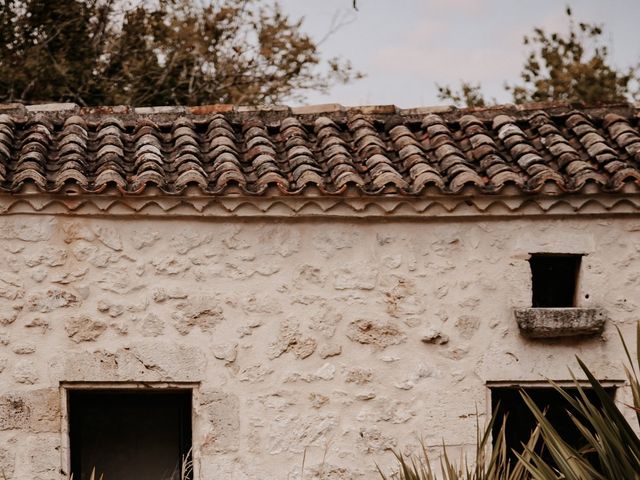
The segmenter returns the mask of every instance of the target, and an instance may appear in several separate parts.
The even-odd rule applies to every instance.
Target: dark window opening
[[[537,308],[548,308],[575,307],[577,284],[582,255],[532,254],[529,260],[532,274],[532,307]]]
[[[88,480],[94,467],[97,479],[103,474],[105,479],[130,480],[180,480],[184,459],[189,457],[191,446],[191,390],[156,390],[152,391],[126,390],[70,390],[68,395],[71,471],[75,480]]]
[[[557,431],[572,447],[579,448],[585,446],[585,440],[567,413],[570,412],[577,419],[584,422],[584,418],[554,389],[549,387],[529,387],[525,388],[507,387],[491,388],[492,412],[497,415],[497,419],[492,428],[492,434],[495,441],[502,425],[502,420],[506,414],[506,425],[505,429],[506,445],[512,462],[516,462],[516,456],[513,450],[522,453],[522,445],[526,444],[537,424],[535,418],[522,398],[521,391],[526,392],[542,412],[546,410],[546,416]],[[585,387],[583,390],[590,401],[599,408],[602,404],[593,390]],[[551,465],[555,465],[548,451],[544,450],[541,453],[543,459]],[[579,394],[577,388],[564,388],[572,396],[576,398]],[[615,387],[604,388],[613,399],[615,395]]]

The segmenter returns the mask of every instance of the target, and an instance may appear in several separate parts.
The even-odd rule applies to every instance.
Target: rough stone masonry
[[[9,479],[49,480],[57,477],[66,460],[61,391],[71,381],[158,385],[185,382],[194,386],[194,456],[201,479],[300,478],[302,459],[306,449],[305,479],[375,479],[375,464],[391,465],[390,447],[409,453],[417,449],[420,436],[436,451],[443,439],[456,447],[474,444],[476,410],[486,420],[488,382],[569,379],[568,367],[576,369],[575,354],[584,359],[602,379],[621,380],[623,355],[613,325],[630,337],[637,319],[640,260],[640,223],[623,218],[495,219],[471,223],[395,221],[381,222],[294,220],[195,221],[186,219],[86,218],[40,215],[13,215],[0,220],[0,468]],[[512,309],[531,305],[531,275],[527,259],[531,251],[563,252],[568,250],[585,253],[579,287],[579,306],[604,308],[610,318],[603,335],[575,340],[541,341],[524,337],[519,332]],[[629,397],[625,386],[619,398]]]

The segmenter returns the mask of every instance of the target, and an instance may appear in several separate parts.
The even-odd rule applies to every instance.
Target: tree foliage
[[[72,101],[82,105],[128,104],[141,105],[234,103],[249,104],[272,103],[301,97],[309,90],[325,91],[335,82],[347,82],[361,75],[352,70],[350,64],[339,59],[322,60],[318,46],[302,29],[301,20],[292,20],[280,10],[278,4],[256,0],[221,0],[199,4],[192,0],[166,0],[125,2],[117,0],[3,0],[0,4],[0,102]]]
[[[477,107],[484,107],[488,105],[482,93],[481,85],[462,81],[460,87],[460,89],[456,91],[446,84],[445,86],[437,85],[438,93],[438,98],[442,100],[447,100],[452,102],[457,105],[463,104],[470,108]]]
[[[599,104],[626,101],[638,95],[633,89],[640,79],[638,66],[622,69],[615,68],[609,62],[609,50],[603,39],[603,26],[595,24],[575,22],[571,10],[567,8],[568,33],[548,32],[541,28],[535,28],[532,35],[524,37],[523,43],[531,49],[520,73],[521,84],[504,86],[512,94],[514,103],[553,101],[580,102],[587,104]],[[488,103],[481,94],[481,86],[462,81],[459,90],[455,90],[448,86],[438,86],[439,98],[457,104],[465,104],[470,107],[483,106]]]

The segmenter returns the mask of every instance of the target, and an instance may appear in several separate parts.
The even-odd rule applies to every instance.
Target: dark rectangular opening
[[[542,412],[546,410],[546,416],[557,431],[572,447],[581,448],[585,443],[584,438],[571,419],[569,412],[579,420],[584,421],[583,417],[552,387],[539,386],[522,388],[508,386],[510,387],[491,387],[491,394],[492,412],[497,415],[497,419],[492,428],[492,434],[495,441],[501,427],[503,418],[506,413],[505,435],[507,447],[512,462],[516,462],[516,457],[513,451],[522,452],[522,445],[527,443],[537,423],[534,416],[522,398],[521,391],[525,391]],[[583,388],[587,397],[594,405],[600,407],[601,403],[593,390],[589,388]],[[569,387],[564,390],[574,397],[579,397],[578,389],[574,387]],[[549,453],[546,449],[542,454],[543,459],[550,464],[555,465]],[[606,387],[605,391],[614,399],[616,387]]]
[[[70,390],[68,396],[71,472],[75,480],[89,480],[94,467],[98,478],[103,474],[105,479],[130,480],[179,480],[184,459],[189,458],[191,446],[191,428],[192,390],[163,390],[150,391],[130,390]]]
[[[582,255],[570,254],[532,254],[529,260],[532,274],[532,308],[551,308],[576,307],[576,291]]]

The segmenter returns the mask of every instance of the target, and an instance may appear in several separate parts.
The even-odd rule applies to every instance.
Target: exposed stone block
[[[426,329],[421,337],[421,341],[425,343],[435,344],[437,345],[441,345],[445,344],[449,342],[449,337],[442,332],[432,327]]]
[[[50,376],[57,381],[91,381],[97,379],[101,381],[117,381],[119,377],[117,369],[116,354],[105,350],[100,349],[95,351],[68,351],[50,359]]]
[[[546,338],[576,336],[595,335],[603,331],[606,320],[606,314],[602,309],[589,308],[526,308],[513,310],[520,330],[523,335],[533,338]]]
[[[27,298],[27,310],[34,312],[47,313],[59,308],[67,308],[79,305],[81,302],[77,295],[67,290],[63,290],[58,288],[52,288],[45,291],[35,292],[31,293]]]
[[[224,319],[223,312],[219,300],[213,297],[198,297],[180,303],[176,306],[177,310],[173,315],[174,325],[177,331],[182,335],[186,335],[195,327],[199,328],[203,333],[211,330]]]
[[[0,430],[27,430],[35,433],[44,432],[60,432],[60,399],[58,389],[50,388],[34,390],[10,392],[0,396]]]
[[[309,399],[311,403],[312,407],[318,409],[329,403],[330,400],[328,396],[318,393],[313,392],[309,394]]]
[[[0,326],[4,326],[12,324],[17,318],[19,311],[20,313],[20,308],[16,309],[17,308],[10,309],[6,308],[2,308],[0,311]]]
[[[44,265],[48,267],[55,267],[64,265],[67,259],[67,251],[63,249],[49,246],[41,251],[35,253],[27,257],[25,264],[29,267],[35,267],[40,265]]]
[[[20,355],[26,355],[31,354],[35,352],[37,348],[35,343],[29,342],[20,342],[12,345],[12,349],[15,354]]]
[[[0,446],[0,472],[8,479],[13,478],[15,467],[15,448],[12,444],[11,446]]]
[[[358,385],[362,385],[371,382],[373,378],[373,373],[371,369],[362,368],[356,367],[351,367],[347,372],[345,378],[345,382],[350,383],[354,383]]]
[[[202,381],[207,363],[206,356],[200,348],[185,344],[149,340],[148,342],[137,342],[114,352],[105,350],[74,352],[67,352],[56,357],[50,361],[50,376],[54,379],[61,381],[126,381],[141,382],[145,381],[184,382]]]
[[[213,356],[217,359],[226,361],[227,363],[231,363],[235,361],[237,356],[237,343],[224,343],[212,345],[211,350]]]
[[[335,344],[327,344],[320,347],[318,353],[320,357],[324,359],[342,354],[342,346]]]
[[[244,382],[252,384],[264,382],[266,378],[273,374],[274,370],[272,368],[264,366],[260,364],[255,364],[242,368],[238,373],[238,377],[237,377],[240,382]]]
[[[7,430],[23,428],[29,420],[30,412],[29,408],[25,401],[17,395],[8,394],[0,397],[0,430]]]
[[[369,269],[364,269],[360,270],[355,267],[341,268],[336,274],[334,280],[334,288],[338,290],[346,290],[350,289],[359,290],[373,290],[376,286],[376,272]]]
[[[9,274],[6,271],[0,278],[0,298],[14,301],[22,298],[25,294],[24,289],[24,283],[22,279],[17,275]]]
[[[456,320],[455,325],[456,328],[462,338],[467,340],[471,339],[480,326],[480,319],[474,316],[466,315],[462,315]],[[473,308],[468,310],[473,311]]]
[[[396,345],[406,341],[406,335],[394,324],[389,322],[361,319],[349,323],[349,329],[347,333],[348,338],[355,342],[374,345],[378,347],[384,348],[391,345]]]
[[[97,320],[85,315],[69,318],[65,323],[65,329],[69,338],[76,343],[94,341],[107,329],[107,325],[103,321]]]
[[[375,453],[387,451],[396,447],[397,443],[396,439],[383,433],[378,427],[365,427],[360,430],[357,443],[358,450],[363,453]]]
[[[188,260],[184,257],[166,256],[154,258],[151,262],[154,267],[157,274],[162,275],[168,275],[168,276],[180,274],[188,270],[191,266]]]
[[[184,255],[194,249],[201,246],[201,245],[210,243],[212,239],[211,234],[201,234],[196,231],[190,229],[181,232],[171,238],[170,245],[171,249],[181,255]]]
[[[135,231],[130,237],[132,242],[135,249],[140,250],[151,246],[159,240],[160,236],[158,232],[153,230],[147,229],[139,231]]]
[[[0,220],[0,240],[4,239],[11,240],[19,240],[27,242],[39,242],[49,240],[57,223],[56,219],[52,217],[46,217],[41,216],[37,217],[28,217],[24,219],[6,219]]]
[[[164,325],[164,320],[157,315],[153,313],[148,313],[141,322],[140,327],[141,334],[145,337],[157,337],[161,335],[164,331],[165,323]]]
[[[39,379],[38,369],[36,364],[34,360],[29,360],[23,359],[15,362],[12,374],[13,378],[17,383],[31,385],[37,383]]]
[[[88,242],[92,242],[95,238],[94,232],[89,229],[86,225],[78,222],[66,222],[61,226],[65,236],[64,239],[65,243],[72,243],[79,240],[85,240]]]
[[[15,471],[17,479],[40,480],[49,480],[58,478],[60,466],[60,434],[44,434],[30,435],[24,439],[24,453],[16,458],[16,462]]]
[[[149,341],[134,344],[130,347],[118,351],[118,374],[123,380],[136,381],[147,378],[159,381],[199,381],[203,378],[207,362],[206,356],[200,348],[186,344]]]
[[[268,452],[273,455],[281,454],[286,452],[301,455],[308,446],[324,446],[335,432],[338,422],[338,418],[334,412],[329,412],[324,409],[316,412],[307,412],[303,414],[289,413],[276,415],[267,419],[268,427],[266,431],[265,446]]]
[[[206,430],[201,448],[204,454],[223,453],[238,451],[240,434],[239,400],[237,396],[221,392],[209,392],[201,394],[201,406],[204,419],[203,425]]]
[[[286,352],[291,351],[300,359],[307,358],[315,351],[317,344],[313,338],[307,337],[303,337],[296,322],[290,321],[285,321],[281,323],[279,334],[277,339],[270,347],[270,351],[269,355],[271,359],[277,358]]]

